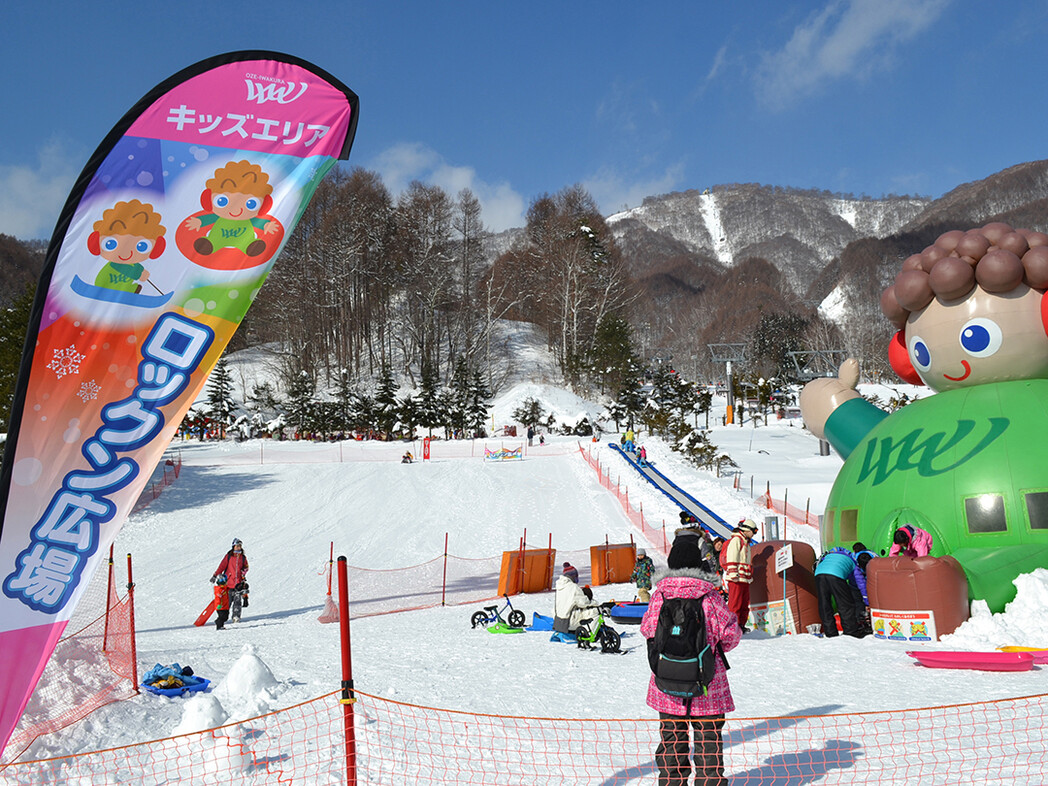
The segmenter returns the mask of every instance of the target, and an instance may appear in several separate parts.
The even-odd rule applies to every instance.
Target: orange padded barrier
[[[591,576],[591,582],[594,586],[628,582],[633,570],[636,559],[636,546],[632,543],[590,546]]]
[[[498,595],[510,594],[544,592],[550,589],[554,578],[553,568],[556,551],[547,549],[527,549],[503,552],[498,588]]]

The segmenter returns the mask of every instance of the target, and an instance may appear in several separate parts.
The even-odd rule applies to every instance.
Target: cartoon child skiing
[[[271,234],[278,231],[280,225],[273,219],[260,218],[272,207],[272,187],[269,183],[269,176],[257,165],[244,160],[237,162],[230,162],[216,170],[213,177],[206,182],[206,188],[201,196],[201,202],[206,212],[202,215],[191,216],[183,223],[187,229],[195,231],[205,227],[212,227],[205,236],[196,239],[192,247],[199,254],[206,256],[218,249],[229,247],[238,249],[248,256],[253,257],[263,254],[267,246],[266,241],[258,235],[257,230],[264,234]]]
[[[161,223],[162,218],[151,205],[135,200],[120,202],[103,212],[102,218],[94,223],[92,232],[88,239],[88,247],[91,253],[106,260],[106,264],[97,275],[94,284],[107,289],[136,293],[142,289],[142,282],[149,280],[149,274],[142,263],[160,256],[165,248],[164,236],[166,229]]]

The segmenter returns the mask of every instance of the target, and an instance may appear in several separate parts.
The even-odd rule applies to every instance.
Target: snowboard
[[[205,609],[195,621],[194,625],[199,627],[205,625],[215,610],[217,604],[215,599],[212,599]]]

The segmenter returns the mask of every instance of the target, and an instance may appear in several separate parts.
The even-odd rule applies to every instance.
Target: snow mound
[[[281,692],[281,686],[270,669],[256,653],[255,648],[252,644],[245,644],[239,657],[214,692],[224,700],[226,706],[230,708],[230,717],[242,720],[269,712],[273,707],[273,702]]]
[[[219,699],[211,693],[194,694],[185,704],[182,717],[177,726],[171,732],[172,736],[193,733],[217,727],[224,725],[229,716]]]
[[[1044,612],[1048,604],[1048,569],[1038,568],[1033,572],[1016,577],[1013,582],[1017,590],[1016,598],[1007,605],[1003,613],[991,614],[985,601],[977,600],[972,602],[970,619],[963,623],[954,633],[940,637],[940,642],[952,648],[971,650],[991,650],[1001,646],[1027,646],[1048,648],[1048,617]]]

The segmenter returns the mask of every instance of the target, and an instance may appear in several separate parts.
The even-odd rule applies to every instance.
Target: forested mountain
[[[411,389],[479,373],[488,389],[497,392],[517,358],[499,326],[508,320],[536,325],[568,383],[611,392],[638,366],[657,356],[683,371],[689,379],[717,379],[725,369],[709,359],[708,343],[746,344],[745,372],[766,377],[782,373],[787,349],[840,349],[860,358],[866,373],[888,372],[884,360],[891,328],[878,309],[879,296],[905,257],[924,248],[944,231],[999,221],[1048,232],[1048,160],[1017,165],[978,182],[964,184],[936,200],[909,195],[872,198],[754,184],[735,184],[649,197],[639,207],[604,218],[591,195],[578,185],[533,198],[524,227],[493,234],[485,230],[481,205],[469,189],[456,194],[417,182],[395,198],[375,172],[335,170],[320,187],[231,347],[266,346],[289,388],[305,373],[319,391],[354,385],[369,390],[387,370]],[[0,235],[0,305],[12,304],[42,268],[42,250]]]
[[[980,181],[962,185],[937,200],[899,195],[879,199],[749,184],[716,186],[711,189],[648,197],[640,207],[607,218],[638,290],[631,318],[641,340],[698,378],[712,378],[724,370],[710,364],[707,343],[742,343],[771,350],[770,356],[750,351],[751,364],[764,373],[772,373],[782,349],[843,349],[861,359],[865,370],[890,374],[885,364],[885,348],[892,331],[878,309],[880,291],[892,281],[903,258],[926,247],[943,231],[968,228],[999,220],[1030,229],[1048,230],[1048,160],[1018,165]],[[800,332],[795,341],[778,334],[785,324]]]

